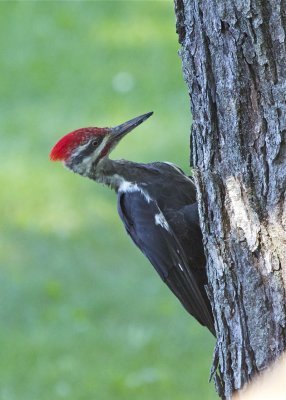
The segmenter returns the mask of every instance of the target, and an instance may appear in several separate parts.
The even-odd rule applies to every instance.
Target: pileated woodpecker
[[[177,297],[189,313],[195,317],[201,324],[206,326],[215,335],[213,320],[210,304],[205,289],[207,278],[205,266],[205,259],[196,200],[196,190],[192,179],[185,175],[182,170],[173,164],[166,162],[157,162],[146,164],[137,163],[124,160],[110,160],[109,154],[126,134],[139,125],[154,113],[150,112],[126,122],[114,128],[100,128],[92,127],[79,129],[67,134],[55,144],[50,154],[50,159],[63,161],[64,165],[74,172],[111,187],[115,190],[118,196],[117,206],[119,214],[129,235],[155,268],[162,279]]]

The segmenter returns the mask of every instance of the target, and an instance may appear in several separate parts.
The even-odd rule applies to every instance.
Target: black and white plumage
[[[211,307],[205,289],[207,278],[205,267],[205,259],[196,200],[196,190],[192,179],[187,176],[177,167],[171,163],[158,162],[147,164],[136,163],[124,160],[110,160],[108,155],[125,134],[149,117],[153,113],[147,113],[115,128],[85,128],[73,132],[67,135],[58,142],[52,151],[51,158],[55,160],[62,160],[68,168],[82,175],[112,187],[117,192],[118,200],[118,211],[128,233],[134,242],[150,261],[162,279],[177,297],[189,313],[205,326],[215,335]],[[79,141],[77,131],[82,137]]]
[[[214,334],[213,320],[209,303],[204,286],[208,283],[205,268],[205,261],[197,205],[195,197],[195,187],[192,181],[176,168],[164,163],[147,164],[146,178],[143,184],[124,182],[118,187],[118,211],[128,233],[134,242],[150,261],[162,279],[177,297],[189,313],[195,317],[201,324],[206,325]],[[147,184],[149,175],[158,175],[151,185]],[[170,201],[174,195],[174,187],[176,192],[176,202]]]

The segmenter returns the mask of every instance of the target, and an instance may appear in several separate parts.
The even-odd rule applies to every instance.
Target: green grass
[[[153,109],[154,116],[123,141],[113,156],[143,161],[160,160],[173,161],[188,171],[190,118],[187,92],[182,77],[172,2],[151,1],[91,2],[0,2],[1,65],[0,112],[1,167],[0,261],[1,265],[0,288],[1,351],[0,364],[0,400],[55,400],[65,398],[72,400],[115,399],[169,399],[184,400],[216,398],[212,385],[207,383],[214,342],[209,333],[190,318],[160,280],[144,257],[131,243],[117,215],[115,194],[107,189],[66,171],[61,165],[50,163],[48,159],[50,148],[60,136],[78,127],[92,125],[114,125]]]

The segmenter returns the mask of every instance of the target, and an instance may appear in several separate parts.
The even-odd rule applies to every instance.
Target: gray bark
[[[263,370],[285,350],[286,339],[285,320],[286,240],[286,61],[285,42],[286,20],[286,0],[175,0],[177,23],[184,77],[188,86],[193,120],[191,140],[191,149],[205,249],[208,261],[209,292],[213,307],[217,334],[218,375],[215,380],[220,396],[229,398],[233,392],[249,382],[253,376]]]

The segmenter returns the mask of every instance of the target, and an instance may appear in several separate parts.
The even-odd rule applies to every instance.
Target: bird
[[[117,194],[117,206],[118,212],[127,232],[135,244],[148,259],[164,282],[179,300],[186,310],[201,324],[207,327],[215,337],[214,321],[209,299],[206,292],[207,278],[205,257],[196,196],[196,188],[192,177],[187,176],[179,167],[172,163],[165,162],[140,163],[124,160],[113,160],[109,156],[112,151],[125,136],[150,117],[154,112],[148,112],[115,127],[109,128],[88,127],[75,130],[65,135],[55,144],[50,153],[50,160],[55,161],[60,161],[73,172],[114,189]]]

